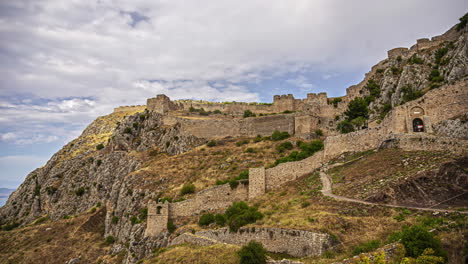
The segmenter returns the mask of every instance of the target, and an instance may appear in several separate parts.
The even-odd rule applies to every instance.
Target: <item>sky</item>
[[[42,165],[67,142],[78,136],[87,125],[98,116],[111,113],[115,106],[145,104],[147,98],[163,93],[174,99],[202,99],[212,101],[226,101],[271,102],[273,95],[293,93],[296,98],[304,98],[307,93],[327,92],[330,97],[344,95],[347,87],[361,81],[370,67],[386,57],[387,50],[397,47],[410,47],[419,38],[440,35],[454,25],[468,9],[467,0],[436,1],[432,0],[398,0],[386,1],[364,0],[296,0],[292,1],[276,0],[197,0],[192,1],[170,0],[49,0],[0,1],[0,187],[16,188],[30,171]]]

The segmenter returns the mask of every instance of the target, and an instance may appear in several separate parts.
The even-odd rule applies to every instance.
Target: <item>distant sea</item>
[[[0,207],[4,205],[8,199],[9,195],[14,191],[14,189],[4,188],[0,188]]]

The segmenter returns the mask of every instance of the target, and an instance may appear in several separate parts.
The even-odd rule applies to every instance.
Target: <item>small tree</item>
[[[254,241],[250,241],[247,245],[242,247],[238,253],[238,254],[240,258],[240,263],[243,264],[265,264],[266,262],[266,251],[262,244],[258,242],[253,240]]]
[[[205,214],[203,214],[200,218],[198,224],[201,226],[206,226],[210,225],[210,224],[215,222],[215,216],[213,214],[209,213]]]
[[[346,114],[348,120],[352,120],[358,117],[363,117],[367,119],[368,117],[369,112],[368,107],[366,102],[363,98],[359,97],[357,97],[350,102],[348,106],[348,110],[345,112],[345,116]]]
[[[101,142],[101,144],[98,144],[96,147],[97,150],[100,150],[104,148],[104,146]]]

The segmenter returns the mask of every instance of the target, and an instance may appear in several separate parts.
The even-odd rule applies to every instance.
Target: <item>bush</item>
[[[147,217],[148,213],[148,208],[141,208],[140,211],[139,216],[138,216],[140,220],[140,221],[144,221]]]
[[[105,240],[107,244],[113,244],[115,242],[115,238],[112,236],[107,236]]]
[[[185,184],[182,188],[180,192],[181,195],[190,194],[195,192],[195,185],[191,183],[187,183],[189,184]]]
[[[320,129],[316,129],[315,132],[316,135],[319,136],[323,136],[324,135],[322,130]]]
[[[212,140],[208,142],[207,145],[209,147],[213,147],[217,145],[217,142],[213,140]]]
[[[98,144],[96,147],[97,150],[100,150],[104,148],[104,145],[102,144]]]
[[[256,152],[254,148],[248,148],[244,151],[247,153],[255,153]]]
[[[266,251],[262,244],[253,240],[239,250],[238,254],[240,258],[240,264],[265,264],[266,262]]]
[[[425,249],[430,248],[434,250],[434,255],[446,258],[447,254],[442,248],[441,243],[433,234],[427,231],[424,227],[418,225],[414,225],[409,227],[404,227],[402,231],[391,235],[390,239],[394,241],[400,240],[400,241],[405,247],[406,252],[406,256],[412,257],[416,258],[423,254]]]
[[[361,98],[362,97],[358,97],[354,99],[348,104],[348,108],[344,115],[346,115],[348,120],[352,120],[358,117],[363,117],[367,119],[369,114],[368,105],[365,99]]]
[[[465,15],[458,19],[461,21],[457,24],[456,29],[458,31],[462,30],[466,25],[468,21],[468,13],[465,14]]]
[[[241,146],[249,143],[249,140],[246,139],[236,142],[236,146]]]
[[[276,141],[282,140],[290,137],[289,133],[287,132],[281,132],[277,130],[276,130],[272,133],[271,138],[271,140]]]
[[[220,226],[224,226],[226,223],[226,217],[222,214],[217,214],[213,217],[215,218],[215,223]]]
[[[133,215],[130,219],[131,224],[133,225],[141,223],[141,221],[137,218],[139,217],[134,216]]]
[[[302,160],[312,155],[316,152],[322,149],[323,149],[323,142],[320,140],[314,140],[316,141],[312,141],[309,143],[305,143],[301,141],[298,142],[298,145],[301,150],[300,152],[296,151],[291,152],[288,156],[277,159],[274,164],[275,166],[282,163],[296,161]]]
[[[75,192],[75,193],[77,196],[81,196],[84,195],[85,191],[85,188],[83,187],[78,188]]]
[[[403,98],[403,102],[401,103],[406,103],[406,102],[414,100],[422,96],[423,94],[421,91],[413,89],[413,87],[409,85],[407,85],[401,88],[401,92],[403,93],[402,100]]]
[[[369,90],[371,96],[375,97],[379,97],[380,93],[380,86],[372,79],[370,80],[369,80],[365,88],[368,90]]]
[[[135,122],[131,125],[133,125],[133,128],[138,129],[139,125],[137,122]]]
[[[412,56],[409,61],[410,64],[423,64],[423,60],[421,58],[417,57],[416,53],[415,55]]]
[[[223,113],[219,110],[214,110],[213,113],[216,114],[221,114]]]
[[[342,100],[342,98],[333,98],[330,103],[336,108],[337,108],[339,102],[340,103]]]
[[[257,135],[254,139],[253,141],[256,143],[260,142],[264,139],[263,138],[261,135]]]
[[[428,81],[435,82],[442,82],[444,79],[442,75],[441,77],[439,70],[435,69],[433,69],[430,74],[428,78],[430,80]]]
[[[358,254],[369,252],[374,250],[378,248],[380,245],[381,244],[379,240],[373,240],[366,242],[362,243],[354,248],[353,251],[353,255],[360,255]]]
[[[347,120],[343,120],[337,124],[337,128],[340,132],[344,134],[352,132],[356,131],[354,129],[354,128],[353,124],[351,122]]]
[[[34,189],[34,196],[40,196],[41,185],[37,184]]]
[[[443,57],[447,54],[448,50],[448,48],[446,47],[442,48],[441,48],[436,51],[435,56],[435,62],[436,64],[440,64],[441,62],[442,57]]]
[[[253,223],[262,218],[264,216],[259,212],[257,208],[248,206],[245,202],[241,201],[242,202],[234,202],[225,212],[225,214],[230,231],[234,231],[235,232],[241,227],[248,224]]]
[[[203,214],[200,218],[198,224],[201,226],[206,226],[210,225],[210,224],[215,222],[215,216],[213,214],[209,213],[205,214]]]
[[[127,134],[131,134],[132,133],[132,129],[130,127],[126,127],[124,130],[124,133]]]
[[[14,223],[7,224],[2,226],[1,229],[1,230],[6,231],[10,231],[20,226],[21,224],[17,222],[12,222]]]
[[[276,146],[276,150],[281,153],[285,151],[285,150],[289,150],[293,149],[293,144],[291,142],[287,141],[282,143],[281,143]]]
[[[112,225],[113,224],[117,224],[119,220],[120,219],[116,216],[113,216],[111,220]]]
[[[177,228],[176,227],[171,219],[169,219],[167,223],[167,228],[169,233],[173,233]]]
[[[253,117],[256,115],[250,110],[245,110],[243,116],[245,118],[249,117]]]

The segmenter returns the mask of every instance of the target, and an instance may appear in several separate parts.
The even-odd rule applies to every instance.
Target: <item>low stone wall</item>
[[[320,255],[333,245],[332,240],[329,234],[308,231],[276,228],[258,227],[243,227],[237,232],[231,232],[226,228],[196,232],[195,236],[185,235],[179,239],[175,239],[170,243],[173,245],[184,243],[192,243],[198,245],[205,245],[212,240],[224,243],[242,246],[248,244],[250,241],[255,240],[263,244],[266,250],[270,252],[281,253],[285,253],[295,257],[312,256],[316,256]]]
[[[455,138],[443,137],[439,137],[431,135],[418,133],[411,134],[403,134],[395,136],[395,146],[401,149],[409,151],[414,151],[418,150],[427,151],[448,151],[455,154],[463,154],[468,152],[468,140],[459,139]]]
[[[170,204],[170,217],[188,216],[195,215],[201,212],[225,208],[229,207],[233,202],[240,201],[244,201],[248,199],[248,186],[242,183],[232,190],[229,184],[219,185],[199,192],[195,194],[194,198],[183,201]]]

